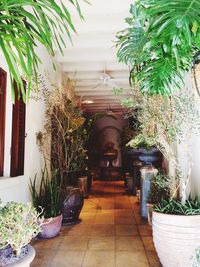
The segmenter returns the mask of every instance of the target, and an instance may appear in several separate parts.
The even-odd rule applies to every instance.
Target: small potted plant
[[[62,219],[62,214],[61,209],[62,211],[61,199],[62,195],[61,184],[56,176],[56,172],[51,170],[51,177],[47,169],[46,164],[41,173],[41,177],[40,184],[37,190],[37,174],[32,182],[30,180],[30,188],[32,199],[33,204],[37,211],[40,211],[41,215],[45,218],[41,227],[42,231],[38,235],[39,238],[52,238],[58,235],[61,227]],[[41,211],[42,208],[42,213]]]
[[[0,266],[11,266],[28,267],[33,260],[35,256],[35,251],[33,247],[28,244],[34,236],[35,237],[41,230],[41,224],[38,224],[38,219],[40,215],[37,213],[36,209],[32,207],[30,203],[25,204],[13,202],[9,202],[0,206]]]

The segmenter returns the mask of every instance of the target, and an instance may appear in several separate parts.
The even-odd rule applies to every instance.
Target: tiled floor
[[[139,212],[139,206],[136,197],[124,195],[124,189],[123,182],[106,182],[94,181],[93,188],[90,198],[86,200],[81,215],[82,222],[76,225],[62,227],[60,235],[53,239],[47,240],[34,240],[33,244],[36,250],[36,258],[30,267],[109,267],[161,267],[153,246],[151,234],[151,229],[147,222],[140,217]]]

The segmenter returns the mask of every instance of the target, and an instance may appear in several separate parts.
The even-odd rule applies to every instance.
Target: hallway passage
[[[132,196],[127,196],[124,192],[124,186],[122,181],[108,182],[95,181],[93,184],[93,189],[90,197],[85,202],[81,215],[81,223],[70,226],[63,226],[59,236],[53,239],[47,240],[36,240],[32,243],[36,249],[36,257],[31,266],[36,267],[52,266],[53,267],[161,267],[153,246],[151,228],[146,221],[141,218],[139,214],[139,206],[137,198]]]

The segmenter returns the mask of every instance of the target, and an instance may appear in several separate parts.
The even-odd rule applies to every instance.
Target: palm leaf
[[[38,78],[37,77],[38,65],[40,62],[36,52],[37,44],[39,43],[43,45],[51,56],[55,56],[54,48],[55,44],[61,52],[65,44],[62,36],[65,31],[70,39],[71,37],[71,32],[76,32],[68,8],[61,1],[49,0],[2,0],[0,3],[0,46],[7,62],[11,76],[11,80],[16,82],[17,86],[23,97],[24,101],[30,93],[31,85],[31,81],[33,80],[37,83]],[[83,18],[78,1],[69,1],[76,9],[81,18]],[[24,76],[27,82],[27,96],[24,90],[22,75]],[[12,88],[12,96],[14,94]],[[82,1],[87,2],[87,0],[83,0]]]
[[[129,24],[128,28],[124,31],[124,35],[118,36],[118,56],[119,60],[131,65],[133,69],[132,75],[138,82],[142,91],[151,94],[157,93],[171,95],[175,89],[183,87],[184,73],[191,68],[193,61],[193,56],[200,47],[200,1],[194,0],[173,0],[169,1],[161,0],[142,0],[137,2],[135,6],[131,8],[131,13],[132,17],[127,20]]]

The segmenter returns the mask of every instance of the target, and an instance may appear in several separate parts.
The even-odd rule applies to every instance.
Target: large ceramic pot
[[[165,214],[153,212],[153,218],[152,222],[153,230],[153,239],[156,250],[161,263],[163,267],[189,267],[193,266],[193,258],[195,254],[195,250],[199,247],[200,243],[200,215],[192,215],[188,216],[184,215],[175,215]]]
[[[61,228],[62,220],[62,214],[60,215],[52,218],[48,218],[44,220],[42,225],[41,226],[42,231],[38,234],[38,237],[44,239],[52,238],[58,235]]]
[[[140,160],[146,165],[152,165],[158,168],[159,167],[161,167],[162,161],[162,153],[156,148],[148,148],[150,149],[144,148],[140,148],[139,151],[140,151],[139,160]]]
[[[16,259],[13,263],[9,258],[9,254],[13,253],[11,248],[6,248],[4,253],[2,249],[0,255],[2,257],[3,252],[6,258],[6,261],[4,262],[0,260],[0,266],[3,267],[29,267],[32,261],[34,260],[35,256],[35,250],[32,246],[28,245],[27,245],[25,249],[26,253],[25,252],[24,256],[20,256],[18,260],[16,257]],[[7,265],[6,263],[7,260]]]
[[[64,224],[75,223],[79,221],[79,216],[83,206],[84,202],[84,198],[83,194],[80,189],[81,188],[73,187],[67,187],[66,192],[66,193],[63,204],[63,222]]]

